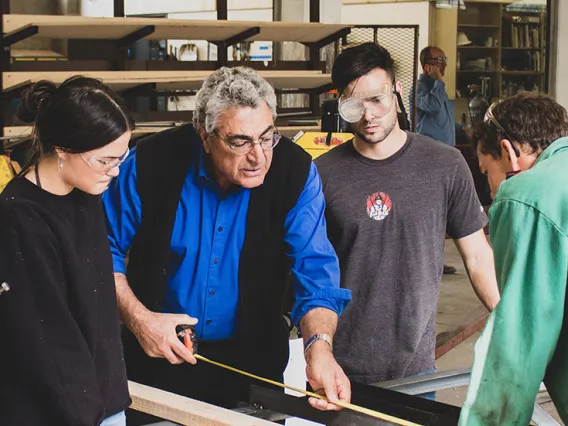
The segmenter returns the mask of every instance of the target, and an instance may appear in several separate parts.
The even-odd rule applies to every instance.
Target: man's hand
[[[428,70],[428,75],[431,79],[438,80],[442,80],[442,76],[441,71],[439,67],[435,65],[429,65]]]
[[[191,351],[185,347],[183,343],[179,340],[176,334],[176,326],[184,324],[193,325],[197,323],[196,319],[184,314],[165,314],[148,311],[131,323],[131,330],[135,335],[147,355],[154,358],[165,358],[172,364],[179,364],[186,362],[193,364],[197,362]]]
[[[333,402],[339,400],[349,403],[351,398],[351,389],[350,382],[340,366],[337,363],[327,342],[320,340],[313,343],[308,349],[306,356],[307,367],[306,372],[309,383],[316,393],[326,396],[329,401]],[[342,410],[340,406],[313,397],[309,399],[310,405],[319,410]]]

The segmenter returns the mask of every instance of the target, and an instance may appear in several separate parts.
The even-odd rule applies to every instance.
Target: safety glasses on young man
[[[515,140],[511,136],[503,127],[494,116],[493,111],[494,107],[500,102],[493,102],[490,106],[486,112],[484,118],[483,122],[486,124],[492,124],[502,133],[507,137],[517,157],[520,157],[520,152],[513,142]]]
[[[386,85],[382,90],[371,93],[364,93],[357,96],[350,96],[342,95],[339,100],[338,105],[339,114],[347,123],[357,123],[363,116],[367,110],[377,118],[381,118],[389,114],[395,104],[394,99],[394,86],[390,85]]]
[[[103,174],[107,173],[116,167],[118,167],[125,161],[129,154],[129,149],[127,149],[125,153],[121,156],[117,158],[110,159],[106,158],[101,158],[93,155],[86,159],[82,152],[80,155],[81,157],[93,171]]]

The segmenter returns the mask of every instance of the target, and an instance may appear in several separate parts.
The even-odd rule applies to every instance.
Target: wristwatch
[[[305,344],[304,353],[306,353],[312,344],[316,342],[318,340],[323,340],[327,342],[332,350],[333,350],[333,344],[332,339],[328,334],[324,333],[320,334],[316,334],[310,337]]]

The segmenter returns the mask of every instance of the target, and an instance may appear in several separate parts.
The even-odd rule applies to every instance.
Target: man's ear
[[[404,96],[403,87],[401,81],[396,81],[395,86],[397,92],[400,93],[401,97]]]
[[[509,163],[513,171],[521,171],[521,166],[520,168],[519,160],[512,145],[514,143],[507,139],[503,139],[500,141],[502,157],[508,158]]]
[[[201,128],[199,128],[197,129],[202,140],[204,151],[208,154],[209,154],[211,149],[209,143],[209,138],[207,133]]]

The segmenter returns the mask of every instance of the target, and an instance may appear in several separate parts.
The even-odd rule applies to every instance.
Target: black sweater
[[[0,283],[6,281],[12,289],[0,295],[0,425],[5,426],[65,426],[98,426],[103,419],[124,410],[130,403],[121,344],[112,263],[100,198],[76,190],[65,196],[57,196],[43,190],[24,178],[12,180],[0,196]]]

